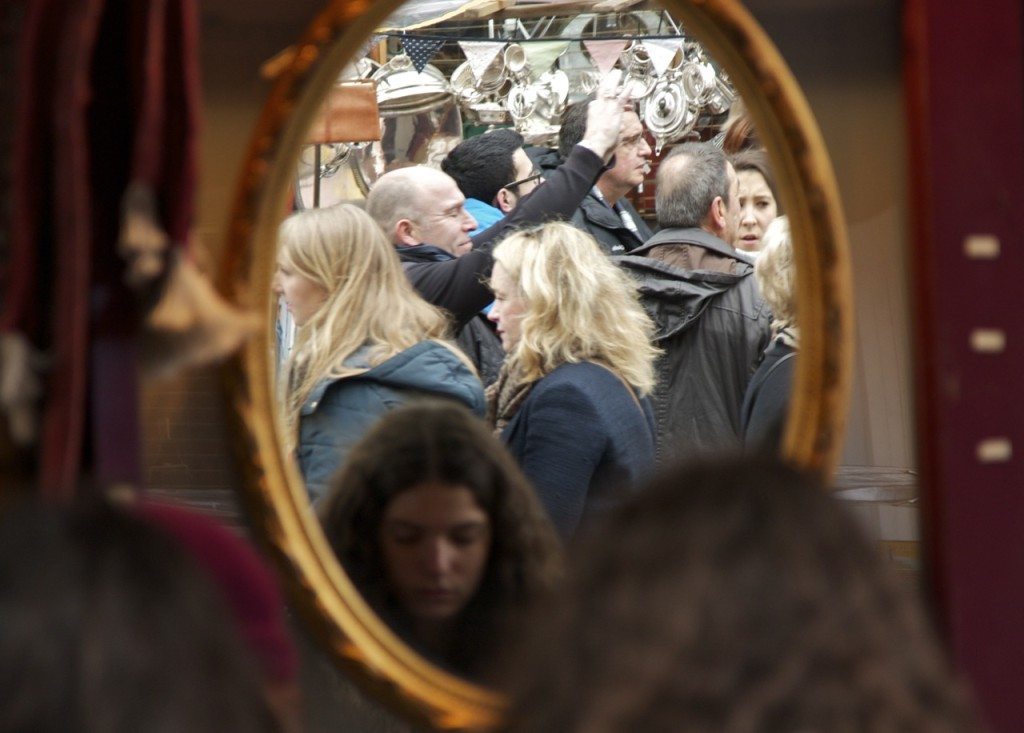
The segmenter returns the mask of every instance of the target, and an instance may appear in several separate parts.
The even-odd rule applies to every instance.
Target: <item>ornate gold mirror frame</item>
[[[780,183],[783,204],[790,217],[796,257],[801,345],[784,451],[793,461],[829,473],[840,453],[849,392],[852,336],[852,301],[845,227],[831,164],[813,116],[791,73],[764,31],[737,0],[661,0],[661,4],[727,69],[770,153]],[[224,371],[245,482],[243,501],[254,528],[281,567],[293,602],[324,647],[365,690],[416,721],[442,729],[478,729],[496,726],[503,712],[500,695],[439,670],[405,646],[368,607],[338,564],[311,512],[299,473],[282,447],[269,329],[264,329]],[[401,4],[401,0],[337,0],[316,19],[299,45],[290,67],[278,78],[252,138],[236,199],[221,274],[221,289],[237,303],[270,314],[270,285],[276,258],[276,229],[283,217],[304,134],[338,73],[382,21]]]

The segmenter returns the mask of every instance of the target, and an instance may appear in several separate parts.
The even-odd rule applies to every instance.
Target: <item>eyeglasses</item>
[[[528,177],[503,185],[501,188],[512,190],[517,188],[522,185],[535,181],[537,181],[543,178],[543,172],[535,168]]]
[[[644,137],[642,132],[636,135],[618,142],[617,146],[625,150],[632,149],[636,149],[642,146],[642,144],[646,143],[646,139]]]

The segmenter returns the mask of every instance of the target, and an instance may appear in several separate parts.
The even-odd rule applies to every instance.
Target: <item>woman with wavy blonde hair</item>
[[[786,216],[780,216],[768,225],[764,235],[764,246],[755,265],[755,275],[762,294],[773,315],[772,327],[773,337],[765,349],[763,358],[747,386],[741,411],[741,422],[745,448],[749,452],[762,452],[776,453],[780,450],[787,418],[799,342],[799,333],[796,323],[796,281],[789,221]]]
[[[495,265],[491,282],[496,298],[488,317],[496,324],[508,357],[500,377],[488,392],[488,413],[493,425],[534,485],[561,535],[568,538],[583,520],[622,499],[654,463],[654,420],[647,396],[654,386],[653,361],[658,351],[650,343],[653,325],[639,304],[634,283],[607,258],[590,235],[562,222],[511,234],[494,251]]]
[[[343,463],[346,453],[384,412],[418,395],[452,398],[483,415],[483,388],[467,358],[446,340],[447,321],[441,312],[421,299],[411,286],[394,251],[373,218],[355,206],[344,204],[328,208],[305,210],[288,217],[280,226],[278,264],[274,289],[281,295],[298,328],[287,370],[285,404],[299,465],[313,501],[323,494],[330,476]]]

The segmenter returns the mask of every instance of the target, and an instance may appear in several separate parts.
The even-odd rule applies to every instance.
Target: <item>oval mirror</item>
[[[402,149],[407,150],[422,117],[435,133],[435,159],[461,138],[463,122],[485,125],[510,121],[541,141],[552,132],[547,126],[558,106],[594,86],[584,53],[571,54],[541,89],[512,84],[495,105],[492,89],[501,89],[500,74],[520,74],[530,55],[503,42],[500,72],[491,67],[497,56],[475,70],[456,66],[448,72],[429,72],[431,83],[406,83],[417,72],[367,41],[385,46],[390,27],[409,32],[437,21],[436,14],[414,15],[437,2],[402,8],[398,0],[337,0],[316,19],[295,49],[290,66],[278,77],[253,136],[238,193],[221,273],[222,287],[238,303],[267,314],[268,322],[277,322],[277,303],[270,290],[276,264],[278,226],[290,208],[316,206],[323,197],[360,197]],[[684,36],[705,51],[714,63],[682,65],[685,55],[657,60],[665,69],[677,64],[680,84],[669,88],[638,72],[630,81],[657,103],[643,116],[657,146],[699,126],[701,115],[725,115],[728,96],[714,97],[719,73],[743,101],[774,166],[782,205],[791,220],[800,326],[800,349],[782,451],[797,463],[829,473],[838,461],[847,404],[852,323],[845,231],[833,172],[811,112],[780,56],[753,18],[735,0],[665,0],[656,6],[626,0],[611,17],[620,25],[614,36],[629,40],[625,58],[641,69],[651,54],[635,44],[637,37]],[[419,723],[442,729],[483,729],[499,724],[503,699],[497,693],[438,668],[413,651],[371,609],[336,560],[310,506],[305,486],[286,445],[278,395],[280,338],[269,326],[224,371],[247,488],[243,500],[255,530],[265,540],[285,574],[293,601],[328,652],[364,688]],[[376,82],[380,137],[391,144],[309,145],[324,108],[344,69],[349,83]],[[531,34],[542,33],[545,15],[578,16],[558,33],[572,43],[596,32],[604,17],[588,23],[576,2],[524,3],[506,2],[491,18],[479,2],[467,2],[445,17],[469,12],[494,33],[507,34],[527,25]],[[639,11],[653,8],[670,16],[675,26],[667,35]],[[349,182],[337,190],[327,190],[324,173],[343,170]],[[684,100],[704,95],[702,106],[687,105]],[[460,120],[461,109],[469,109],[472,119]]]

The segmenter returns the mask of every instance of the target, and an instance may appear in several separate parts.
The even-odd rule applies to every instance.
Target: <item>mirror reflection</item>
[[[301,211],[287,218],[280,227],[276,286],[295,325],[295,336],[282,380],[285,397],[287,427],[295,442],[294,452],[313,503],[323,498],[328,480],[344,462],[349,450],[384,413],[414,396],[430,395],[459,401],[483,417],[484,409],[483,387],[469,359],[453,343],[445,340],[450,328],[446,315],[417,295],[379,226],[366,212],[350,204]]]
[[[324,531],[347,572],[376,612],[426,657],[451,671],[484,679],[504,640],[517,637],[515,626],[518,613],[553,590],[562,573],[559,544],[533,489],[504,448],[479,419],[450,401],[424,401],[387,413],[367,434],[351,454],[320,511]]]
[[[565,13],[561,3],[514,4],[491,17],[459,12],[462,3],[410,2],[384,24],[357,60],[342,72],[311,129],[297,170],[293,213],[281,224],[275,281],[278,380],[287,435],[309,494],[341,563],[380,615],[427,658],[473,676],[504,634],[492,633],[554,582],[560,549],[588,520],[629,495],[656,466],[711,452],[779,450],[797,346],[791,249],[771,167],[723,69],[662,10],[637,2],[616,13]]]

